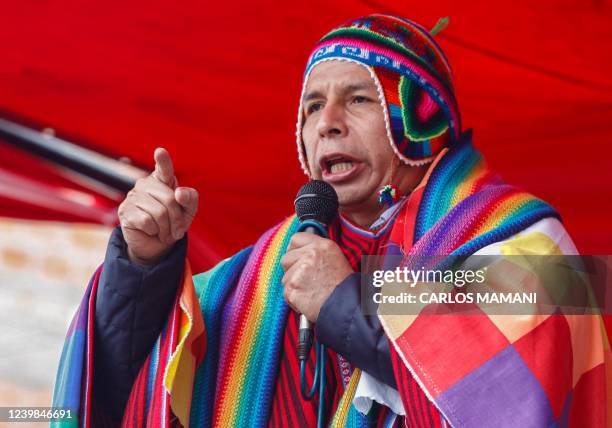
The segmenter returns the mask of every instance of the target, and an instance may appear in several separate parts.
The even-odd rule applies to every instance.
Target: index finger
[[[163,148],[157,148],[154,153],[155,165],[155,169],[153,173],[153,176],[165,184],[174,189],[175,183],[174,170],[172,160],[167,150]]]
[[[287,251],[281,258],[281,265],[285,272],[303,256],[303,248],[295,248]]]
[[[288,246],[286,251],[289,251],[303,247],[312,243],[319,239],[326,239],[312,233],[300,232],[296,232],[291,238]]]

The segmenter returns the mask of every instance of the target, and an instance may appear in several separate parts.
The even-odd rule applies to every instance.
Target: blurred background
[[[612,228],[608,225],[612,203],[612,6],[608,0],[474,1],[403,1],[211,2],[67,2],[47,0],[24,0],[2,4],[0,15],[0,298],[0,405],[48,405],[65,329],[93,270],[103,261],[107,238],[116,221],[116,208],[135,179],[152,168],[152,152],[158,145],[170,149],[180,184],[196,187],[201,193],[200,212],[190,232],[190,259],[198,272],[254,241],[263,231],[293,211],[293,196],[305,179],[298,165],[295,143],[295,124],[303,67],[314,42],[335,25],[360,15],[377,12],[399,14],[431,28],[440,17],[450,16],[450,26],[437,37],[454,70],[464,127],[474,129],[474,141],[505,180],[518,185],[556,206],[582,254],[608,254],[612,246]]]

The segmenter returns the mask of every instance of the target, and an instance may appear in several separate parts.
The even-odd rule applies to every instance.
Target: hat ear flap
[[[413,141],[420,141],[432,139],[444,133],[448,128],[448,119],[443,111],[440,107],[421,86],[404,76],[400,78],[398,90],[405,137]]]

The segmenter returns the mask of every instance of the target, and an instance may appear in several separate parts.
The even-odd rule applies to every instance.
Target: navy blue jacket
[[[120,227],[116,227],[111,234],[96,296],[95,324],[94,375],[93,387],[94,399],[112,418],[120,421],[133,383],[143,363],[162,329],[171,309],[182,273],[187,246],[187,238],[180,239],[169,253],[154,266],[141,266],[129,261],[126,245]],[[365,316],[360,309],[360,273],[350,275],[336,287],[321,309],[315,328],[317,339],[343,356],[350,362],[388,385],[396,387],[390,357],[389,343],[376,316]]]

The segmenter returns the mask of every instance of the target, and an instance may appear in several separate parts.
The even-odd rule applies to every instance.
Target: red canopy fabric
[[[582,253],[607,253],[612,249],[612,229],[608,224],[612,207],[612,165],[609,146],[612,141],[612,11],[608,2],[556,1],[454,2],[375,1],[237,2],[158,4],[130,2],[116,5],[23,0],[4,5],[0,19],[0,110],[56,130],[57,134],[113,156],[126,156],[150,169],[155,146],[166,146],[173,156],[180,184],[197,187],[201,194],[201,207],[191,235],[209,250],[197,261],[201,268],[254,241],[263,231],[291,212],[294,194],[305,179],[297,161],[294,135],[301,76],[308,53],[316,40],[333,26],[353,17],[374,12],[392,13],[411,18],[431,28],[439,17],[450,16],[450,26],[438,36],[454,70],[464,126],[474,129],[475,143],[507,181],[519,185],[557,207]],[[5,208],[7,204],[0,204],[0,215],[20,215]]]

